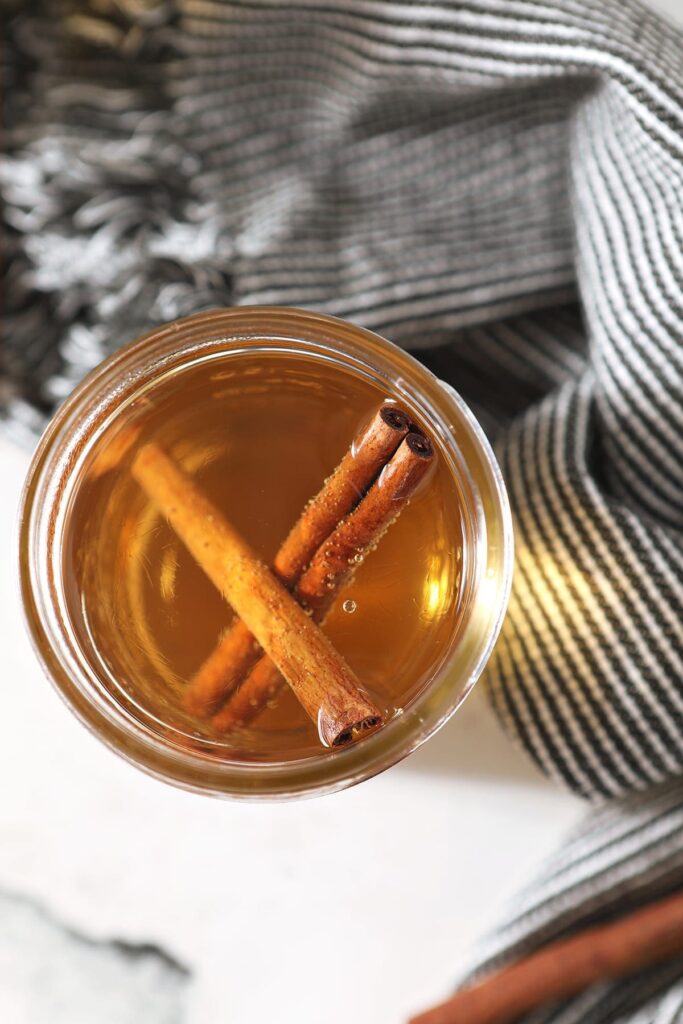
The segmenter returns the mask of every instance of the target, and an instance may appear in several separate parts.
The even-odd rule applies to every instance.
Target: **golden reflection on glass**
[[[423,615],[429,619],[437,619],[448,605],[452,584],[452,575],[448,564],[444,565],[438,557],[431,560],[428,574],[425,580],[423,596]]]
[[[489,570],[480,583],[479,596],[480,603],[487,609],[498,602],[500,585],[496,575]]]

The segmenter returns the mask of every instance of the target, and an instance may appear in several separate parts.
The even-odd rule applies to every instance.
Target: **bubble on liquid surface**
[[[357,608],[357,603],[352,599],[348,599],[343,602],[342,607],[343,611],[347,613],[351,614],[355,612]]]

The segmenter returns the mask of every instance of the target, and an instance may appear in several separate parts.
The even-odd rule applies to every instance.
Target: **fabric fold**
[[[549,776],[592,801],[618,800],[597,816],[538,887],[517,922],[500,931],[501,951],[521,948],[678,880],[682,841],[678,823],[683,746],[683,35],[633,0],[475,0],[434,3],[249,0],[61,0],[58,19],[49,0],[0,0],[7,106],[4,156],[0,164],[6,263],[5,341],[0,352],[0,421],[16,437],[30,444],[54,407],[107,352],[160,322],[213,306],[246,303],[302,305],[354,320],[411,349],[470,402],[498,447],[516,522],[517,562],[509,614],[486,681],[501,723]],[[680,1010],[680,972],[665,968],[533,1020],[670,1022]]]
[[[459,980],[462,984],[522,957],[551,942],[597,923],[606,922],[683,887],[683,788],[677,780],[608,804],[594,810],[546,865],[531,885],[519,895],[496,931],[475,950],[473,962],[477,965]],[[683,1012],[683,971],[679,958],[624,980],[597,986],[562,1004],[548,1007],[526,1016],[523,1024],[622,1024],[670,1024]]]

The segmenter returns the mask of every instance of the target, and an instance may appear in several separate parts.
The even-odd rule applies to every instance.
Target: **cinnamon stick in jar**
[[[300,579],[296,589],[297,599],[318,615],[324,615],[339,591],[346,585],[369,551],[378,541],[411,498],[430,466],[434,455],[434,449],[428,438],[412,431],[406,437],[354,513],[344,519],[327,540],[323,542]]]
[[[406,412],[386,402],[378,411],[370,423],[352,443],[349,449],[317,495],[309,502],[279,550],[274,561],[274,567],[279,576],[288,582],[294,582],[306,567],[321,544],[357,503],[410,430],[410,421]]]
[[[189,476],[157,444],[146,444],[137,454],[132,465],[132,474],[164,516],[200,566],[229,603],[258,643],[278,667],[308,714],[317,725],[321,740],[327,747],[348,742],[355,733],[378,726],[382,720],[381,712],[364,691],[352,670],[319,628]]]
[[[407,435],[364,498],[321,545],[294,590],[295,598],[310,609],[314,622],[322,622],[339,592],[348,585],[353,575],[412,497],[433,463],[434,449],[428,438],[413,432]],[[213,728],[219,732],[245,727],[275,698],[285,682],[277,667],[269,657],[263,656],[227,704],[212,719]]]
[[[340,463],[324,483],[320,491],[308,504],[280,548],[274,560],[274,572],[285,585],[293,585],[322,542],[351,510],[375,479],[410,429],[410,420],[404,411],[386,402],[353,441]],[[239,620],[229,628],[190,682],[184,696],[185,707],[191,713],[202,717],[210,715],[220,707],[254,666],[263,652],[245,624]]]

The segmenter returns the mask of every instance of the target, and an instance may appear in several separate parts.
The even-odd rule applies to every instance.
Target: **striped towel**
[[[499,957],[601,916],[614,899],[639,901],[650,892],[682,885],[683,725],[683,37],[631,0],[471,0],[426,3],[338,0],[60,0],[58,20],[53,0],[1,0],[8,128],[0,178],[5,203],[6,339],[0,355],[0,411],[6,431],[29,441],[76,381],[114,346],[158,322],[214,305],[273,303],[307,306],[355,320],[412,349],[468,399],[498,445],[516,517],[518,554],[511,610],[487,677],[492,700],[505,727],[549,775],[586,797],[606,804],[497,936]],[[683,1016],[681,965],[595,994],[558,1012],[557,1021],[673,1021]]]
[[[468,982],[511,961],[528,955],[541,946],[565,937],[573,931],[620,916],[681,887],[683,880],[683,790],[678,779],[616,801],[604,802],[550,860],[538,880],[517,898],[503,923],[476,951],[476,967],[460,980]],[[622,981],[599,984],[560,1005],[545,1008],[524,1018],[524,1024],[679,1024],[683,1019],[683,958],[677,958]]]

